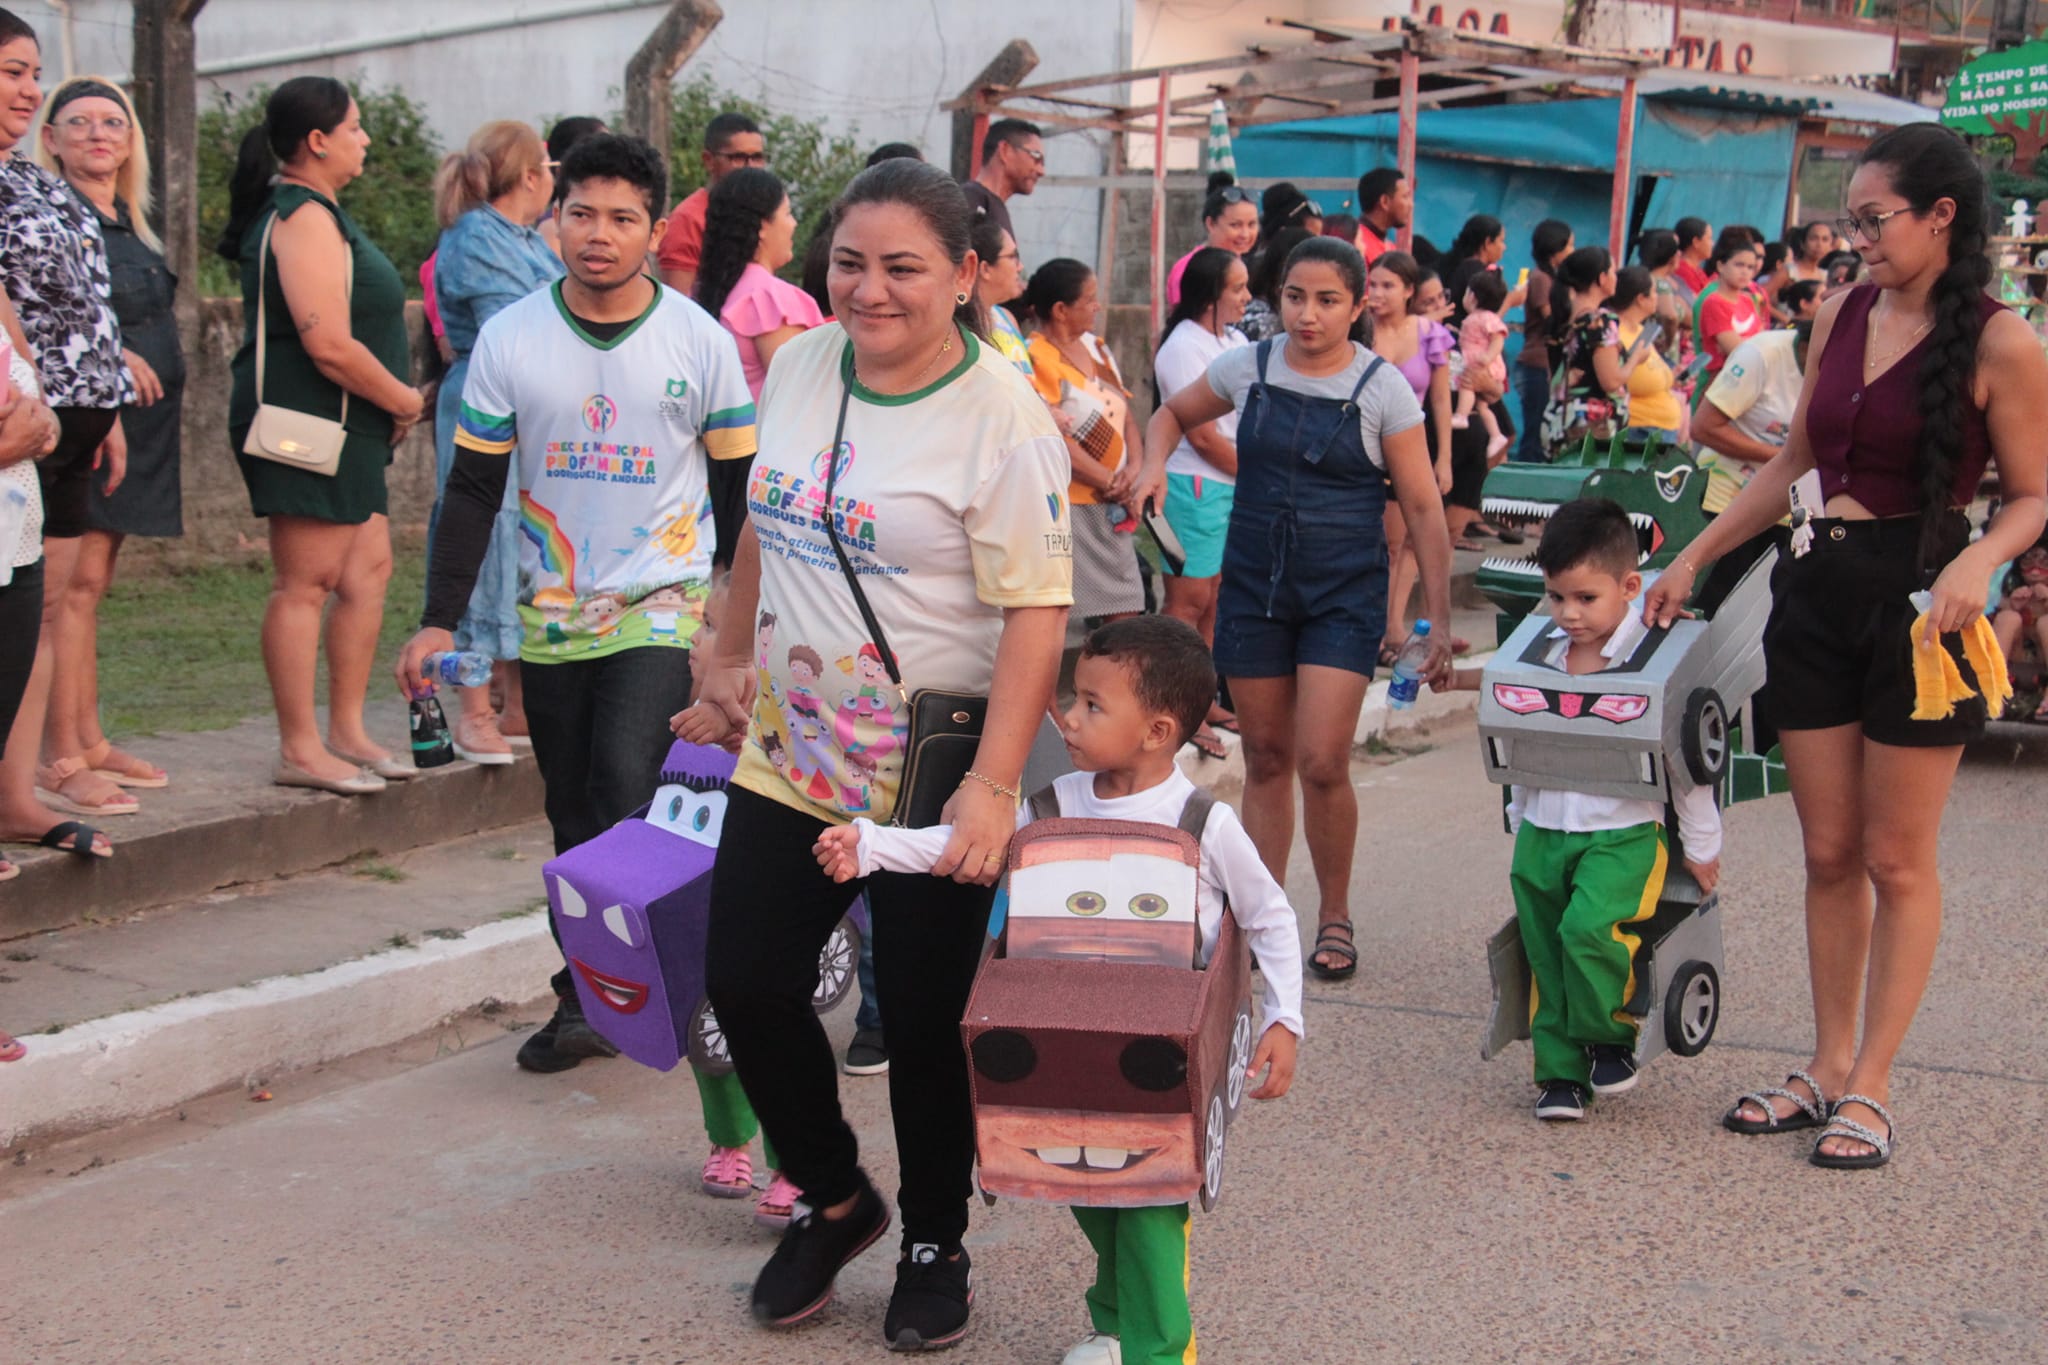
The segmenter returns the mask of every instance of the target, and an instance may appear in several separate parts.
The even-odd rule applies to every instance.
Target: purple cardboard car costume
[[[720,748],[677,742],[671,747],[652,802],[613,828],[543,865],[552,915],[587,1019],[629,1058],[661,1071],[671,1070],[685,1056],[713,1074],[731,1069],[722,1036],[704,995],[704,959],[712,868],[726,808],[726,788],[737,759]],[[823,949],[814,1004],[821,1013],[835,1006],[850,990],[868,917],[863,899],[843,919]]]

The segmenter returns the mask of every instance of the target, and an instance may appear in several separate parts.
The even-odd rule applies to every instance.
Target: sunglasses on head
[[[1228,205],[1249,202],[1250,196],[1246,190],[1235,186],[1227,186],[1215,192],[1216,198],[1222,203]]]

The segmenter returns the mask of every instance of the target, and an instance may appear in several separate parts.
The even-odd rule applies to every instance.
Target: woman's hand
[[[1166,478],[1163,459],[1155,468],[1149,457],[1134,476],[1128,489],[1128,505],[1141,513],[1147,510],[1157,513],[1163,509],[1166,490]]]
[[[753,668],[743,662],[714,661],[707,670],[695,704],[681,715],[687,717],[693,713],[709,710],[724,718],[724,730],[744,734],[750,722],[750,712],[757,684],[757,676]],[[702,722],[708,731],[716,724],[708,715]],[[690,738],[679,729],[675,732],[681,737]],[[713,739],[693,742],[717,742]]]
[[[1987,588],[1994,565],[1983,562],[1980,542],[1968,547],[1958,554],[1938,576],[1931,591],[1932,604],[1926,614],[1927,626],[1922,637],[1925,644],[1932,646],[1940,635],[1962,631],[1983,614]]]
[[[1433,466],[1438,490],[1440,496],[1447,496],[1451,490],[1454,481],[1451,461],[1448,456],[1435,462]]]
[[[164,395],[164,388],[159,377],[151,366],[135,351],[124,349],[122,355],[133,379],[136,390],[136,406],[147,407],[161,400]]]
[[[423,676],[424,662],[430,655],[452,651],[455,646],[451,632],[441,628],[423,627],[403,647],[394,667],[394,675],[401,694],[409,700],[421,698],[432,694],[434,688]]]
[[[395,447],[403,443],[422,419],[426,409],[426,395],[423,388],[409,387],[405,390],[411,401],[390,410],[394,423],[391,445]]]
[[[1653,627],[1667,627],[1675,620],[1685,615],[1685,605],[1692,594],[1696,573],[1688,559],[1681,554],[1666,567],[1644,595],[1643,623]]]
[[[1007,846],[1016,829],[1016,804],[984,783],[969,778],[958,788],[944,808],[939,823],[952,825],[953,835],[931,871],[934,876],[949,876],[957,882],[993,886],[1001,871]]]
[[[128,446],[122,424],[117,418],[96,452],[93,469],[106,471],[105,493],[110,497],[125,480],[128,452]]]

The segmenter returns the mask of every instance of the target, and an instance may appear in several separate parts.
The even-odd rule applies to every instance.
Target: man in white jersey
[[[755,414],[735,345],[727,332],[696,304],[643,273],[649,245],[661,235],[667,173],[657,152],[643,140],[606,134],[579,141],[560,165],[559,234],[568,277],[500,311],[480,332],[463,395],[454,458],[431,556],[426,612],[396,667],[401,687],[414,693],[426,655],[453,648],[450,631],[468,600],[508,478],[516,472],[522,527],[520,589],[527,709],[557,853],[586,841],[629,814],[654,791],[671,738],[667,720],[691,701],[687,650],[702,616],[715,543],[706,460],[745,459],[755,450]],[[556,1015],[521,1047],[517,1062],[530,1071],[558,1071],[615,1051],[582,1017],[567,967],[555,975]]]

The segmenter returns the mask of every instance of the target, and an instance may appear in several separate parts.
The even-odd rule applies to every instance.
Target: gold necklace
[[[1905,342],[1879,357],[1865,359],[1864,364],[1866,376],[1901,355],[1915,343],[1919,337],[1930,329],[1933,324],[1933,318],[1922,322],[1906,339]],[[1869,330],[1874,333],[1874,327]]]
[[[946,355],[951,352],[953,344],[953,329],[949,326],[947,334],[941,348],[905,389],[886,395],[893,396],[916,391],[925,379]],[[860,377],[857,364],[854,373],[862,384],[873,392],[880,393],[886,392]]]

